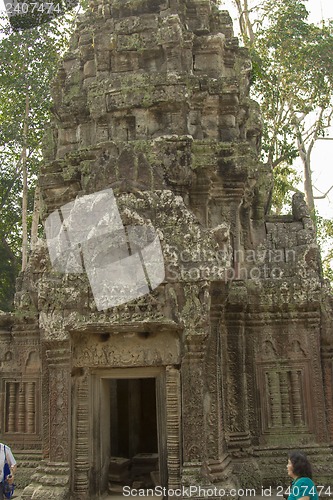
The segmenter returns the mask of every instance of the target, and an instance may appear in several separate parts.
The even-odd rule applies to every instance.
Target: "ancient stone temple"
[[[94,200],[112,191],[123,227],[150,228],[158,237],[163,257],[163,275],[160,282],[130,300],[105,308],[98,307],[88,273],[91,263],[85,252],[85,242],[76,246],[77,272],[69,265],[63,272],[52,265],[45,239],[32,251],[27,270],[19,279],[15,315],[1,315],[1,440],[11,445],[20,464],[16,480],[25,486],[23,499],[96,499],[125,485],[144,488],[159,485],[171,489],[187,486],[230,488],[287,485],[286,456],[288,448],[304,448],[313,461],[317,484],[328,485],[333,475],[332,306],[321,277],[320,260],[312,223],[302,196],[294,196],[292,216],[269,216],[272,173],[259,162],[261,126],[259,106],[249,98],[251,63],[246,50],[239,47],[228,12],[218,9],[218,0],[99,0],[79,23],[58,72],[53,91],[53,121],[45,141],[45,162],[39,179],[43,202],[43,222],[55,213],[64,226],[68,214],[79,200]],[[112,239],[101,239],[92,227],[84,237],[95,245],[90,260],[113,254]],[[115,286],[111,275],[108,286],[101,291],[106,301]],[[85,216],[83,212],[80,230],[84,232]],[[86,210],[95,210],[92,202]]]

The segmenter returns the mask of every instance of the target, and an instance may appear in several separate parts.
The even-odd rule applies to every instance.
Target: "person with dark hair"
[[[292,479],[288,500],[318,500],[318,493],[315,485],[312,479],[312,468],[307,456],[303,452],[297,451],[293,451],[288,454],[288,461],[287,468],[288,474]]]

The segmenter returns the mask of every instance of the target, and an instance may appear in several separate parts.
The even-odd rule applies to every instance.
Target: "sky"
[[[333,128],[332,126],[328,134],[332,139],[332,140],[320,140],[315,144],[312,156],[313,184],[319,191],[314,191],[315,196],[325,193],[333,184]],[[307,8],[310,13],[309,20],[315,23],[320,22],[322,19],[333,18],[333,0],[308,0],[307,4]],[[325,200],[316,200],[316,206],[321,216],[328,218],[333,218],[333,189]]]
[[[313,151],[312,156],[313,184],[318,191],[315,190],[315,196],[326,192],[333,183],[333,140],[319,140],[316,144]],[[323,19],[333,18],[333,0],[307,0],[306,4],[307,8],[310,13],[309,19],[311,22],[318,23]],[[316,201],[316,205],[320,215],[329,218],[333,218],[333,188],[326,199]],[[231,15],[234,19],[234,26],[236,31],[238,24],[236,16],[236,12],[233,8],[233,4],[232,0],[224,0],[222,3],[222,8],[229,10]],[[0,11],[4,10],[4,0],[0,1]],[[333,126],[329,132],[329,137],[333,138]],[[298,188],[302,191],[302,185]],[[300,162],[298,167],[301,168]],[[23,0],[18,1],[25,2]],[[10,0],[5,0],[7,2]]]
[[[312,153],[311,160],[313,180],[313,185],[315,186],[314,195],[319,196],[326,192],[333,184],[333,127],[328,131],[328,135],[332,140],[318,140],[315,145]],[[307,9],[310,13],[309,17],[309,21],[315,23],[319,23],[324,19],[333,19],[333,0],[308,0],[305,4]],[[319,200],[315,200],[317,210],[322,217],[329,218],[333,218],[333,189],[325,199]],[[236,11],[232,6],[232,0],[224,0],[223,8],[228,9],[234,21],[234,28],[237,35],[238,21]],[[295,167],[302,173],[302,165],[300,160],[295,162]],[[302,184],[297,187],[302,191],[304,190]]]

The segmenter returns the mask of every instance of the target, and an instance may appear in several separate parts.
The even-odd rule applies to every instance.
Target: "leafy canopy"
[[[59,59],[68,42],[73,16],[67,16],[67,19],[58,19],[26,31],[14,31],[6,19],[2,19],[0,34],[0,203],[0,309],[7,310],[11,308],[16,276],[20,267],[22,236],[22,207],[23,185],[22,177],[23,163],[23,152],[26,152],[26,166],[28,185],[27,203],[28,207],[28,224],[31,224],[35,184],[42,159],[41,148],[43,134],[50,115],[50,83],[56,72]]]

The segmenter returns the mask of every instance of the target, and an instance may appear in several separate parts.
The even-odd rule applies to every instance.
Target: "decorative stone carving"
[[[50,462],[60,462],[69,463],[69,444],[68,423],[70,411],[69,406],[69,367],[68,344],[53,347],[47,352],[50,374],[49,378],[50,412]]]
[[[190,484],[235,486],[242,471],[247,475],[250,463],[255,472],[251,485],[274,484],[285,480],[285,450],[293,443],[306,446],[310,455],[316,455],[316,482],[324,484],[332,477],[333,404],[332,399],[332,305],[322,283],[319,254],[314,229],[302,196],[295,194],[291,216],[268,216],[273,173],[258,161],[262,128],[259,106],[249,98],[251,63],[248,53],[234,37],[230,15],[218,8],[218,0],[93,0],[89,10],[81,17],[53,85],[53,118],[45,138],[44,159],[39,180],[43,205],[43,220],[67,203],[108,188],[113,190],[122,224],[153,227],[160,240],[165,266],[165,280],[148,295],[99,312],[86,274],[61,274],[52,268],[45,241],[39,240],[18,283],[15,315],[0,314],[0,391],[5,404],[1,409],[1,439],[15,439],[14,453],[20,457],[25,499],[47,498],[88,500],[108,493],[110,459],[116,433],[125,442],[128,421],[137,444],[146,419],[129,414],[128,407],[139,412],[140,398],[126,387],[150,386],[148,401],[157,435],[154,449],[146,452],[158,456],[159,470],[151,471],[154,480],[172,488]]]
[[[181,467],[181,383],[179,370],[178,370],[171,366],[166,368],[166,397],[167,419],[167,445],[168,459],[169,487],[176,489],[180,487],[181,477],[180,473]]]
[[[75,449],[75,481],[73,486],[74,492],[77,498],[88,498],[89,492],[89,464],[90,448],[87,436],[89,433],[89,399],[88,378],[86,372],[79,370],[76,375],[72,371],[72,386],[74,389],[77,396],[76,399],[77,403],[76,408],[76,416],[75,420],[77,423],[75,431],[74,443]]]

